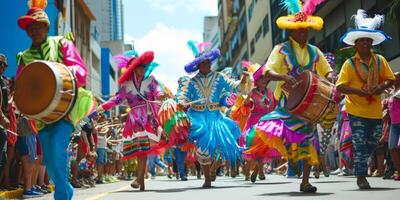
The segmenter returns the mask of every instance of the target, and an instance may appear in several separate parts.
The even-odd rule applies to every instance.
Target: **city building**
[[[229,66],[234,68],[235,74],[240,74],[241,70],[241,61],[248,60],[252,62],[261,64],[265,63],[273,47],[272,41],[271,20],[272,15],[270,12],[270,0],[221,0],[218,2],[219,16],[219,23],[222,43],[221,46],[222,53],[221,68]]]
[[[317,8],[316,15],[321,16],[324,20],[324,28],[319,32],[312,32],[310,41],[315,44],[324,52],[335,52],[339,49],[346,46],[345,44],[339,42],[341,36],[349,30],[354,28],[354,22],[351,17],[356,13],[359,8],[366,10],[369,15],[372,16],[376,14],[387,14],[393,2],[392,0],[336,0],[334,1],[328,1]],[[385,42],[377,48],[386,57],[393,71],[400,71],[400,23],[387,20],[381,29],[382,30],[392,37],[392,40]]]
[[[241,60],[248,60],[249,56],[248,50],[247,31],[247,18],[246,11],[245,0],[218,0],[218,9],[219,25],[221,37],[221,52],[222,56],[219,63],[219,69],[222,69],[226,67],[232,67],[235,75],[239,74],[241,70]]]
[[[218,16],[206,16],[204,19],[204,26],[203,41],[206,42],[210,42],[211,44],[210,50],[211,49],[220,48],[221,43],[220,32],[218,25]],[[214,62],[212,65],[212,70],[214,70],[217,68],[218,64],[218,62]]]

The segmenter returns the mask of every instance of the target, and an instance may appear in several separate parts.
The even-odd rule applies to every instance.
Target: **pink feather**
[[[317,6],[325,1],[326,0],[305,0],[304,5],[302,7],[302,12],[306,14],[307,15],[312,15],[315,11]]]
[[[117,64],[118,69],[121,69],[127,66],[128,62],[133,58],[129,57],[128,57],[123,54],[119,54],[119,55],[113,57],[113,59]]]
[[[242,61],[241,64],[244,68],[247,68],[252,64],[248,61]]]
[[[202,52],[207,48],[211,47],[212,43],[210,42],[203,42],[201,43],[200,43],[197,45],[200,52],[200,53],[204,53]]]

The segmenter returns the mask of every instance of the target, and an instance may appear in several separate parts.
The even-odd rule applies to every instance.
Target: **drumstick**
[[[203,98],[201,99],[200,99],[193,101],[185,103],[182,103],[183,106],[189,106],[196,103],[202,102],[206,100],[207,99]]]

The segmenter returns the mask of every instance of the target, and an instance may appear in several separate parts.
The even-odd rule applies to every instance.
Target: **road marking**
[[[111,193],[119,192],[127,189],[130,188],[130,185],[126,186],[124,186],[118,189],[111,191],[103,193],[97,195],[86,199],[87,200],[97,200],[110,194]]]

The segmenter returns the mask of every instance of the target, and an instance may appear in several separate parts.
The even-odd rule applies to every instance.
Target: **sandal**
[[[130,185],[131,187],[136,189],[140,187],[140,185],[137,181],[136,179],[135,181],[133,181]]]
[[[366,179],[362,180],[357,180],[357,184],[360,190],[367,190],[371,189],[371,187],[369,183]]]
[[[216,174],[217,173],[213,172],[211,174],[211,181],[213,181],[213,183],[216,179]]]
[[[267,177],[263,174],[262,174],[258,176],[259,180],[265,180],[266,178]]]
[[[256,171],[253,171],[250,177],[251,182],[254,183],[255,183],[257,178],[258,172],[258,170],[254,170]]]
[[[314,185],[313,187],[310,183],[302,184],[304,183],[300,184],[300,191],[306,193],[314,193],[318,190],[317,189]]]

